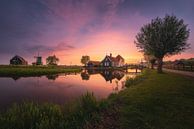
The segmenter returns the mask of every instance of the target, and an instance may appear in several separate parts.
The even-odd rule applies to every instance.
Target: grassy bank
[[[81,68],[79,67],[68,67],[52,66],[0,66],[0,76],[2,77],[19,76],[25,77],[26,76],[38,76],[52,74],[62,73],[75,72],[80,72],[81,70]]]
[[[67,105],[59,106],[60,105],[48,104],[37,104],[28,102],[20,105],[15,104],[8,110],[7,111],[0,114],[0,129],[74,129],[89,128],[87,123],[91,123],[95,125],[100,121],[100,113],[106,106],[106,105],[103,101],[97,102],[96,98],[92,95],[94,94],[87,93],[87,94],[83,96],[78,100]]]
[[[145,71],[143,78],[140,78],[133,81],[130,81],[126,84],[130,87],[116,95],[110,97],[109,102],[115,107],[116,111],[112,112],[112,114],[117,114],[117,119],[114,118],[116,116],[113,116],[113,124],[112,126],[122,129],[190,129],[194,128],[194,82],[193,78],[184,77],[179,75],[172,74],[170,73],[158,74],[154,71]],[[103,123],[103,127],[107,128],[108,121]],[[103,116],[102,121],[107,119],[107,115]],[[108,113],[111,114],[111,112]]]
[[[11,108],[7,111],[0,114],[0,128],[5,129],[45,129],[43,128],[52,129],[82,129],[80,128],[89,129],[190,129],[194,128],[194,79],[182,76],[169,73],[158,74],[154,71],[149,70],[145,70],[142,75],[132,80],[128,80],[126,83],[127,88],[117,94],[111,94],[107,100],[97,101],[92,94],[87,94],[80,99],[80,100],[67,105],[61,106],[50,104],[46,104],[40,105],[32,103],[26,103],[22,105],[16,105]]]

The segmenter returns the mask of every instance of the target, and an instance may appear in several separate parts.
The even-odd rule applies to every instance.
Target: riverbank
[[[81,71],[81,67],[75,66],[70,67],[69,65],[69,67],[55,66],[15,66],[3,65],[1,66],[0,67],[0,77],[12,77],[12,76],[16,77],[20,77],[37,76],[48,75],[53,74],[64,73],[75,72],[79,72]]]
[[[194,93],[194,82],[193,78],[186,77],[179,75],[171,73],[157,74],[156,71],[149,70],[145,70],[142,75],[138,76],[137,78],[128,80],[126,86],[129,87],[122,91],[117,94],[113,94],[109,96],[106,100],[97,101],[93,95],[88,93],[80,98],[79,100],[67,105],[62,106],[51,104],[43,104],[25,103],[21,105],[16,105],[0,115],[0,124],[3,129],[10,129],[14,128],[27,129],[31,128],[38,129],[45,129],[43,128],[52,129],[64,129],[68,128],[75,129],[79,128],[90,129],[160,129],[180,129],[178,128],[190,129],[194,127]]]
[[[123,91],[116,95],[109,97],[109,103],[113,106],[115,110],[110,109],[105,112],[102,118],[102,125],[100,125],[101,128],[114,127],[118,129],[177,129],[181,128],[186,129],[190,129],[194,127],[194,122],[193,124],[194,118],[194,82],[193,78],[191,78],[171,73],[157,74],[156,71],[151,71],[149,70],[144,73],[142,82],[138,83],[133,83],[136,85],[132,85],[129,82],[129,88]],[[111,120],[111,125],[107,120],[107,119]],[[105,114],[110,114],[109,116]]]

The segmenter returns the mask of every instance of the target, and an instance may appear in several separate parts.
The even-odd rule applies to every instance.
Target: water
[[[128,70],[128,73],[121,71],[83,71],[80,73],[62,74],[54,75],[50,75],[38,77],[22,77],[18,78],[14,77],[8,77],[4,78],[0,77],[0,107],[3,108],[11,105],[14,103],[20,103],[24,101],[32,101],[40,103],[46,102],[50,102],[54,103],[61,104],[74,100],[87,92],[93,92],[98,99],[105,98],[112,93],[117,92],[125,88],[125,83],[126,77],[135,77],[137,74],[135,69],[133,70]]]

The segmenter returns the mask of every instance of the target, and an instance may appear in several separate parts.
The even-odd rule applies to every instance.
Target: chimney
[[[110,53],[110,57],[112,57],[112,53]]]

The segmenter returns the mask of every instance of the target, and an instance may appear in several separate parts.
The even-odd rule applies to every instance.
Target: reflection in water
[[[12,79],[16,81],[20,79],[22,77],[14,76],[16,77],[12,77]]]
[[[114,70],[100,70],[102,71],[98,70],[83,70],[81,73],[82,80],[89,80],[90,76],[90,75],[99,74],[107,81],[111,81],[109,82],[112,83],[112,80],[117,79],[118,81],[122,79],[124,77],[125,73],[125,72],[117,70],[112,71]]]
[[[81,76],[82,80],[89,80],[90,76],[86,71],[82,72],[81,71]]]
[[[130,71],[132,70],[127,71],[113,70],[98,70],[90,69],[88,70],[84,70],[81,72],[81,76],[82,80],[89,80],[90,78],[90,76],[96,75],[100,75],[106,82],[110,82],[111,85],[112,83],[112,89],[114,93],[116,93],[121,90],[125,88],[125,80],[122,80],[127,73],[131,73],[138,74],[136,73],[138,72],[136,68],[135,71]]]
[[[56,74],[57,75],[46,75],[47,79],[50,80],[55,80],[60,76]]]
[[[18,103],[22,102],[24,100],[28,100],[42,103],[43,102],[50,102],[59,104],[63,104],[69,101],[76,99],[87,92],[93,92],[98,99],[102,98],[106,98],[110,93],[116,93],[125,88],[125,81],[126,77],[135,77],[136,75],[135,70],[130,71],[126,72],[120,71],[110,71],[106,70],[102,71],[96,70],[85,70],[80,73],[67,73],[51,75],[36,77],[15,77],[14,80],[6,77],[0,78],[0,108],[5,107],[15,102]]]
[[[105,71],[107,70],[103,71],[100,73],[104,78],[106,81],[110,81],[111,84],[112,82],[112,80],[115,79],[120,80],[124,77],[125,73],[121,71],[115,71],[117,70],[113,71]]]

